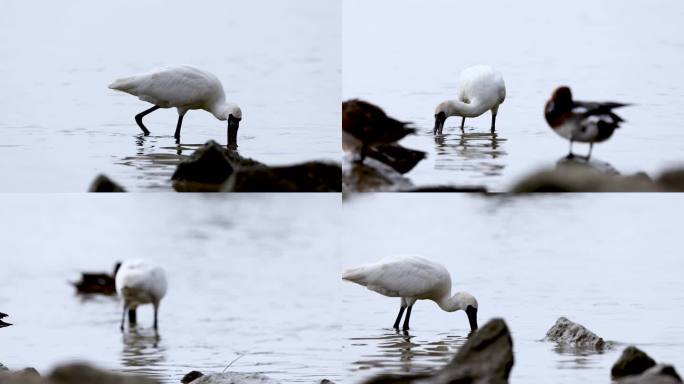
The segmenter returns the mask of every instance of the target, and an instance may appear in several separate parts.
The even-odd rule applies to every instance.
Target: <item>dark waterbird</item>
[[[0,328],[7,327],[13,324],[9,323],[7,323],[2,320],[3,319],[7,317],[8,315],[4,313],[0,312]]]
[[[79,294],[93,294],[114,295],[116,294],[115,279],[117,273],[122,263],[116,262],[112,275],[101,272],[83,272],[80,281],[72,283]]]
[[[626,103],[610,102],[586,102],[573,100],[570,88],[566,86],[561,86],[555,90],[551,98],[545,105],[545,118],[547,122],[556,133],[570,141],[568,158],[573,158],[572,145],[576,141],[590,144],[589,152],[586,157],[587,161],[591,156],[594,143],[599,143],[609,139],[624,120],[612,111],[613,109],[631,105]]]
[[[380,108],[370,103],[356,99],[346,101],[342,104],[343,124],[343,146],[346,150],[360,153],[359,161],[363,162],[366,157],[371,157],[392,167],[400,173],[406,173],[425,157],[425,152],[413,150],[399,146],[398,141],[409,135],[416,132],[415,128],[408,127],[408,123],[399,121],[389,116]]]

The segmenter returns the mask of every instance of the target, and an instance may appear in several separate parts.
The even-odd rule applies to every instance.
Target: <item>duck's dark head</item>
[[[545,117],[548,124],[552,127],[556,127],[562,124],[565,116],[572,111],[574,104],[572,98],[572,94],[569,87],[565,86],[561,86],[554,91],[551,98],[546,104],[545,109]]]

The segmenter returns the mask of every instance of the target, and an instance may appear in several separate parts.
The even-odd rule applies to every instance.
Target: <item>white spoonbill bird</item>
[[[148,304],[153,304],[154,308],[154,329],[158,330],[158,310],[160,302],[167,290],[167,283],[165,271],[160,267],[146,260],[127,260],[122,263],[116,275],[115,280],[116,289],[117,293],[123,302],[123,312],[120,329],[123,331],[126,314],[128,311],[129,324],[136,324],[136,310],[139,305]]]
[[[466,117],[478,117],[487,111],[491,111],[492,116],[491,125],[491,132],[495,131],[496,118],[500,104],[504,102],[506,94],[505,83],[501,74],[490,66],[478,65],[467,68],[460,73],[457,99],[443,101],[435,109],[435,119],[434,134],[441,134],[446,119],[451,116],[462,116],[461,129],[463,131]]]
[[[573,158],[572,145],[574,141],[590,143],[589,152],[585,159],[590,159],[594,143],[604,142],[611,137],[623,119],[612,111],[612,109],[630,105],[628,104],[613,102],[586,102],[573,100],[570,88],[566,86],[561,86],[555,90],[551,98],[545,105],[545,118],[550,127],[559,135],[570,141],[569,158]]]
[[[399,324],[406,309],[406,315],[403,326],[404,331],[409,330],[409,321],[412,307],[417,300],[432,300],[443,310],[449,312],[464,310],[468,316],[471,331],[478,329],[477,320],[478,303],[474,296],[465,292],[458,292],[451,296],[451,278],[449,273],[443,265],[418,256],[396,256],[383,259],[375,263],[363,265],[346,270],[341,278],[364,286],[369,289],[389,297],[401,297],[400,310],[393,327],[399,330]]]
[[[228,122],[227,134],[228,138],[228,147],[237,149],[237,134],[242,115],[241,109],[235,104],[226,102],[223,86],[216,76],[206,71],[190,66],[171,66],[147,73],[119,79],[110,84],[109,88],[131,94],[144,101],[154,104],[154,106],[136,115],[135,119],[145,135],[149,135],[149,131],[144,125],[142,120],[144,116],[160,108],[176,107],[179,115],[174,137],[178,143],[180,140],[180,134],[183,118],[187,111],[193,109],[202,109],[208,111],[219,120]]]

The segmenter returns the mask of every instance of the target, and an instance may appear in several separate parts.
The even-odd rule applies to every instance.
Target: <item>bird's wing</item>
[[[129,264],[124,263],[117,274],[116,279],[116,290],[120,293],[124,286],[133,289],[152,293],[156,298],[161,298],[165,295],[167,288],[167,283],[165,273],[161,268],[141,261]]]
[[[422,258],[410,257],[397,257],[387,258],[375,263],[351,269],[345,272],[343,279],[355,282],[381,294],[392,297],[411,297],[420,298],[432,292],[442,290],[444,283],[450,286],[450,280],[444,281],[444,271],[433,263]]]

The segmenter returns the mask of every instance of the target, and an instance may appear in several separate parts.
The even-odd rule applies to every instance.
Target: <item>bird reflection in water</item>
[[[121,364],[126,372],[141,374],[149,376],[159,377],[163,374],[166,357],[166,349],[161,342],[161,338],[157,332],[150,328],[143,329],[136,327],[131,327],[128,332],[123,334],[123,349],[121,355]]]
[[[448,135],[438,135],[434,136],[436,147],[436,169],[464,171],[476,173],[481,176],[500,176],[505,168],[505,164],[501,161],[507,154],[502,145],[508,140],[502,137],[496,132],[467,131],[461,134]]]
[[[355,362],[356,368],[360,370],[379,369],[386,373],[430,373],[442,366],[452,358],[455,351],[466,342],[467,337],[441,333],[434,334],[436,341],[424,340],[423,335],[419,337],[409,331],[392,330],[376,336],[350,338],[354,346],[364,346],[366,351],[370,348],[373,352],[363,355]]]

